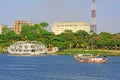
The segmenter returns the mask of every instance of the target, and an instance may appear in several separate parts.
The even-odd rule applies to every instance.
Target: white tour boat
[[[9,46],[7,50],[9,54],[16,55],[39,55],[46,54],[47,53],[47,49],[43,43],[35,41],[19,41],[17,42],[16,42],[13,44]]]

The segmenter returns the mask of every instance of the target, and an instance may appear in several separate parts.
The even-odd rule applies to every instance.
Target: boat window
[[[20,45],[19,48],[22,48],[22,45]]]
[[[31,50],[31,52],[35,52],[35,50]]]
[[[35,48],[34,44],[33,46],[32,44],[31,48]]]
[[[28,46],[27,45],[24,46],[27,50]]]
[[[22,50],[19,50],[20,53]]]
[[[11,49],[11,51],[14,51],[14,49]]]
[[[29,52],[29,50],[24,50],[24,52]]]
[[[42,51],[42,49],[39,49],[39,51]]]
[[[79,60],[83,60],[83,58],[76,58]]]

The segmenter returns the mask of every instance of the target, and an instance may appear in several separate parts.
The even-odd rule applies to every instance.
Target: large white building
[[[55,32],[53,33],[57,35],[62,33],[66,30],[71,30],[72,32],[76,32],[80,30],[83,30],[89,33],[90,33],[90,24],[89,24],[85,22],[56,22],[52,24],[52,32]]]

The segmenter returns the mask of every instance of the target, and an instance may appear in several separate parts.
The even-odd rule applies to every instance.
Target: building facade
[[[90,33],[90,24],[89,24],[85,22],[56,22],[52,24],[52,32],[55,32],[53,33],[57,35],[62,33],[66,30],[70,30],[75,33],[76,32],[80,30],[83,30],[89,33]]]
[[[27,21],[21,20],[16,20],[14,23],[14,29],[15,33],[19,34],[21,32],[22,26],[23,25],[32,25],[32,23]]]

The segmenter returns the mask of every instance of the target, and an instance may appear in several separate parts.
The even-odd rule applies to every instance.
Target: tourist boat
[[[86,62],[95,63],[105,63],[107,60],[107,56],[101,57],[97,56],[99,55],[93,56],[93,54],[76,54],[78,55],[74,55],[74,58],[79,62],[83,62],[88,63]]]
[[[75,53],[74,58],[82,58],[80,57],[84,58],[82,57],[89,58],[95,58],[100,56],[100,54],[95,55],[93,54],[76,54]]]
[[[13,44],[9,46],[7,50],[9,54],[16,55],[39,55],[46,54],[47,53],[47,49],[43,43],[35,41],[19,41],[17,42],[16,42]]]

